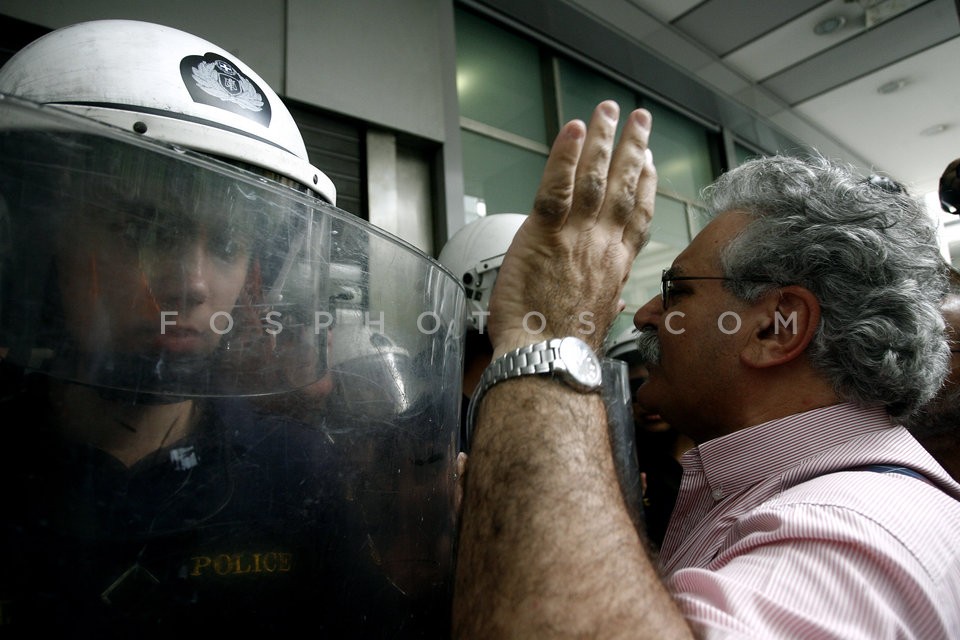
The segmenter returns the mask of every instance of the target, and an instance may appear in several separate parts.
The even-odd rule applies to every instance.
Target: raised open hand
[[[598,104],[587,127],[579,120],[570,121],[561,130],[552,147],[531,214],[517,233],[502,265],[490,303],[489,333],[497,356],[515,348],[552,337],[579,336],[597,350],[620,307],[620,295],[636,255],[648,239],[656,188],[656,172],[648,146],[652,116],[643,108],[630,113],[618,143],[613,144],[620,109],[613,100]]]

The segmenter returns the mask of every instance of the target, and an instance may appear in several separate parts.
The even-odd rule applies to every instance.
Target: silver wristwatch
[[[529,375],[549,374],[582,393],[597,391],[601,386],[601,364],[595,353],[583,340],[573,337],[553,339],[525,346],[504,354],[492,362],[484,371],[470,401],[467,415],[465,451],[471,441],[479,401],[491,387],[500,382],[520,376]]]

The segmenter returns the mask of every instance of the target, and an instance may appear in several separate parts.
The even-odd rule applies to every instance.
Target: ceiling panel
[[[921,5],[873,28],[863,31],[856,36],[818,54],[811,58],[802,59],[797,52],[798,63],[765,80],[762,84],[789,104],[793,105],[905,59],[914,54],[958,36],[957,11],[954,0],[935,0]]]
[[[758,82],[780,71],[857,35],[865,29],[865,21],[859,5],[843,0],[832,0],[725,56],[722,61]],[[829,18],[843,19],[844,24],[835,31],[818,36],[814,31],[815,25]]]
[[[631,2],[641,7],[648,13],[664,23],[668,23],[680,16],[686,13],[701,2],[701,0],[631,0]]]
[[[877,167],[909,185],[918,193],[934,190],[940,175],[950,161],[960,156],[960,83],[944,74],[945,61],[960,60],[960,37],[795,106],[796,110],[836,137],[844,140],[864,157],[872,160]],[[895,93],[884,95],[877,93],[878,87],[894,79],[906,79],[908,83]],[[922,132],[938,125],[946,125],[947,129],[932,135]]]
[[[712,0],[702,3],[672,22],[674,26],[693,37],[721,57],[777,28],[820,4],[824,0]]]
[[[645,25],[643,36],[618,28],[625,38],[681,68],[702,84],[723,93],[791,137],[829,155],[856,163],[863,170],[877,170],[911,186],[916,193],[935,190],[939,176],[950,160],[960,156],[960,83],[956,69],[960,54],[960,0],[706,0],[701,2],[660,0],[568,0],[609,25],[623,24],[625,2],[630,5],[632,22]],[[822,19],[843,17],[841,29],[821,37],[813,29]],[[904,78],[906,86],[892,95],[877,93],[879,85]],[[637,11],[660,23],[660,29],[651,29],[649,20],[638,20]],[[944,130],[932,135],[921,133],[938,125]],[[769,151],[777,151],[776,138],[771,138]]]

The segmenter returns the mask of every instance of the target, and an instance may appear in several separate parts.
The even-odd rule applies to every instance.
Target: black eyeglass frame
[[[708,280],[717,280],[733,282],[750,282],[757,283],[778,284],[777,282],[768,279],[748,278],[733,278],[721,276],[668,276],[669,269],[663,269],[661,279],[661,302],[664,310],[668,309],[670,299],[671,283],[675,281]]]

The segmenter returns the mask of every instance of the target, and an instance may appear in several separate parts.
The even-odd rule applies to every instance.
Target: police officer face
[[[249,260],[249,239],[226,226],[200,223],[188,216],[133,202],[91,207],[74,227],[65,230],[59,240],[57,272],[64,303],[64,317],[81,353],[105,351],[133,354],[160,353],[196,355],[210,353],[233,326],[232,311],[247,279]]]

